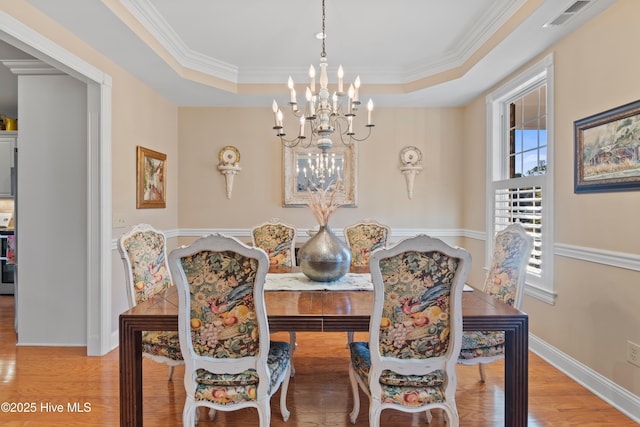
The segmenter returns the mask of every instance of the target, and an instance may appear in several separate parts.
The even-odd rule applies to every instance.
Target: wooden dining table
[[[304,290],[300,291],[265,291],[265,303],[271,332],[285,331],[328,332],[369,331],[369,319],[373,304],[373,291]],[[528,315],[507,305],[480,291],[476,290],[471,292],[463,292],[463,330],[494,330],[505,331],[505,362],[504,366],[505,426],[514,427],[526,426],[528,415]],[[156,330],[178,330],[178,296],[175,286],[122,313],[119,318],[120,398],[120,426],[143,426],[142,361],[141,336],[143,331]],[[285,272],[289,269],[280,269],[269,272]]]

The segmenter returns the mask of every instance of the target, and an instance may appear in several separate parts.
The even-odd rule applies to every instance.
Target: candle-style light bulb
[[[278,116],[277,118],[278,107],[277,102],[274,100],[273,99],[272,107],[274,114],[274,118],[275,126],[278,126]]]
[[[304,137],[304,131],[305,119],[303,115],[301,118],[300,116],[300,137]]]
[[[311,65],[309,70],[310,84],[310,90],[313,92],[315,92],[315,69],[313,65]]]
[[[338,88],[337,92],[339,93],[343,93],[343,83],[344,71],[342,65],[340,65],[337,72],[338,80]]]
[[[348,92],[347,115],[348,114],[350,114],[352,109],[352,102],[354,97],[355,91],[353,84],[352,83],[349,87]]]
[[[354,94],[353,98],[354,102],[358,102],[359,92],[359,88],[361,84],[359,75],[357,76],[354,82],[355,91]]]
[[[290,91],[290,102],[291,104],[295,104],[296,102],[296,95],[294,87],[294,83],[291,76],[289,76],[287,84]]]
[[[313,98],[311,90],[308,86],[305,92],[305,97],[307,101],[308,105],[308,115],[309,117],[313,116],[315,112],[314,109],[313,102]]]
[[[371,98],[370,98],[367,104],[368,116],[368,120],[367,124],[370,125],[372,124],[372,117],[373,103]]]
[[[282,127],[283,125],[283,113],[278,108],[277,115],[277,125]]]

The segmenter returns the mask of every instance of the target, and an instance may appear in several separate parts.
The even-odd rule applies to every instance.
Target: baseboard
[[[637,423],[640,423],[640,397],[623,388],[580,362],[574,359],[530,333],[529,338],[529,349],[559,370],[589,390],[597,396],[629,417]]]
[[[117,329],[111,333],[110,341],[109,342],[110,344],[108,352],[109,352],[118,347],[119,345],[119,330]]]

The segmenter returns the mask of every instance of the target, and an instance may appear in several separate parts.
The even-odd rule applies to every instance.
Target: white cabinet
[[[17,132],[7,131],[0,131],[0,197],[13,197],[12,174],[14,171],[14,149],[16,146]]]

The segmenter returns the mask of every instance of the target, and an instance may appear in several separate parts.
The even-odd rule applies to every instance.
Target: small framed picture
[[[137,175],[136,208],[166,208],[166,154],[158,152],[139,146],[137,148]]]
[[[640,100],[581,119],[574,122],[575,155],[575,172],[574,193],[640,190]]]

